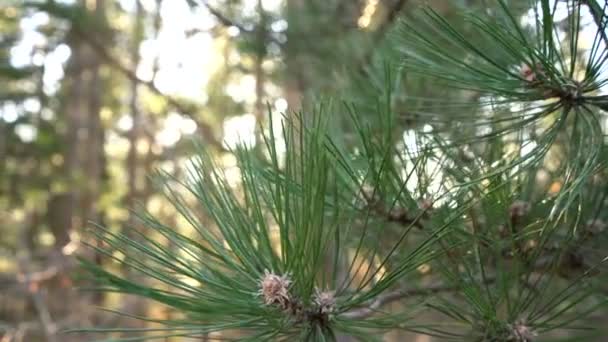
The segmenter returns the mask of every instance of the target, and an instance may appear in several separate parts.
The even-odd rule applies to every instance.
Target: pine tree
[[[118,233],[97,225],[90,234],[104,244],[90,246],[148,282],[142,283],[110,268],[85,261],[81,264],[101,290],[145,297],[176,310],[181,316],[169,320],[135,317],[161,326],[138,330],[107,327],[88,329],[122,341],[205,336],[250,341],[334,341],[346,335],[362,341],[381,341],[384,331],[403,330],[459,341],[553,341],[568,337],[578,341],[602,340],[601,318],[606,315],[603,268],[608,189],[605,147],[607,73],[606,5],[595,1],[499,1],[490,9],[464,9],[459,17],[447,19],[428,6],[403,19],[392,36],[380,73],[371,68],[365,76],[373,81],[357,87],[366,91],[345,101],[320,100],[299,112],[286,113],[279,124],[270,115],[261,150],[244,146],[233,151],[238,161],[238,186],[215,164],[212,152],[203,145],[184,178],[160,170],[154,177],[158,187],[192,229],[190,235],[180,232],[141,209],[135,215],[148,230]],[[583,42],[582,29],[594,27],[591,41]],[[403,133],[403,120],[411,126]]]

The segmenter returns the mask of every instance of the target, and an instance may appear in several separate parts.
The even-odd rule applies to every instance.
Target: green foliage
[[[259,159],[246,150],[235,150],[241,174],[242,194],[235,191],[204,150],[193,164],[186,181],[178,180],[165,173],[160,174],[165,195],[196,232],[196,239],[178,232],[145,213],[138,216],[146,226],[161,234],[173,248],[164,246],[142,232],[134,239],[99,228],[93,233],[109,247],[100,251],[146,276],[157,280],[164,286],[149,287],[113,274],[90,263],[83,263],[106,289],[148,297],[175,308],[185,315],[185,321],[163,321],[169,332],[184,331],[183,335],[195,335],[207,332],[238,329],[248,331],[247,340],[271,340],[297,337],[317,340],[332,339],[336,332],[361,334],[368,324],[349,320],[348,313],[391,287],[435,254],[430,248],[430,236],[410,252],[395,254],[414,225],[413,221],[386,250],[366,248],[378,243],[367,213],[363,223],[353,205],[353,192],[360,188],[360,176],[347,155],[341,155],[336,144],[327,134],[323,108],[319,108],[310,125],[299,119],[286,125],[283,135],[287,137],[285,158],[282,162],[274,143],[275,133],[271,131],[266,144],[269,161]],[[268,272],[291,279],[288,302],[282,308],[274,303],[265,303],[261,282]],[[395,179],[394,169],[375,155],[368,155],[370,177],[383,178],[392,188],[403,182]],[[365,267],[360,258],[364,256],[380,260],[380,265],[368,268],[360,280],[341,269],[347,264],[349,270],[361,270]],[[196,207],[202,207],[213,221],[213,225],[200,221]],[[331,293],[332,303],[325,307],[318,300],[321,292]],[[183,187],[195,202],[190,202],[176,190]],[[401,191],[396,199],[413,201]],[[347,249],[356,246],[353,256],[348,256]],[[118,252],[128,258],[121,260],[112,251]],[[360,137],[372,146],[363,133]]]

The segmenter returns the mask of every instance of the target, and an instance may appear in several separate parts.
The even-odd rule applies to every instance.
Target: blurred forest
[[[102,259],[80,241],[91,221],[117,231],[132,227],[142,229],[129,210],[143,207],[178,230],[186,224],[155,190],[152,174],[157,167],[183,176],[196,149],[193,139],[209,146],[226,174],[237,173],[230,149],[243,142],[255,150],[270,114],[278,126],[282,115],[309,103],[308,99],[328,95],[357,100],[374,95],[375,85],[383,85],[383,64],[393,53],[390,42],[399,18],[425,2],[447,17],[466,6],[492,6],[481,0],[53,0],[1,0],[0,11],[0,342],[87,341],[94,337],[85,333],[64,335],[59,332],[67,328],[98,326],[141,326],[141,322],[103,312],[97,306],[144,316],[166,318],[176,314],[136,298],[80,291],[76,255],[101,263]],[[402,120],[403,130],[422,123],[410,118]],[[417,84],[432,93],[432,85]],[[425,336],[415,341],[431,341]]]

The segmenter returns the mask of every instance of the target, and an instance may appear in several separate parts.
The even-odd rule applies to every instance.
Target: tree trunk
[[[65,100],[63,107],[66,125],[64,159],[64,172],[69,191],[62,193],[56,193],[50,196],[49,208],[54,209],[52,215],[56,218],[54,228],[51,229],[55,237],[57,248],[61,248],[70,242],[70,231],[80,229],[92,222],[101,223],[103,219],[98,203],[105,174],[104,133],[100,115],[102,104],[103,85],[99,70],[102,61],[86,39],[96,39],[98,43],[104,44],[98,34],[92,33],[90,37],[85,38],[78,32],[79,28],[74,27],[68,39],[73,54],[66,69],[64,85]],[[97,22],[104,23],[104,0],[95,0],[86,2],[88,10],[97,18]],[[90,257],[97,263],[101,263],[100,256],[96,254]],[[92,300],[98,304],[103,298],[99,293]]]
[[[287,41],[285,45],[285,63],[286,67],[285,78],[285,96],[288,106],[290,112],[298,111],[302,104],[302,97],[304,93],[305,85],[305,79],[300,61],[298,41],[297,36],[299,32],[304,32],[305,29],[298,19],[304,11],[306,4],[306,0],[287,0],[287,11],[286,16],[288,24],[287,35]]]
[[[100,194],[104,165],[104,132],[100,118],[102,83],[99,73],[101,62],[97,54],[83,38],[77,34],[71,34],[69,40],[72,56],[66,69],[65,84],[65,92],[66,96],[64,107],[66,125],[64,169],[70,190],[68,194],[61,194],[62,198],[67,198],[71,205],[61,205],[66,217],[71,217],[70,224],[64,227],[65,231],[85,226],[88,220],[99,221],[100,217],[97,200]],[[103,15],[102,0],[96,0],[94,8],[88,7],[100,19]]]
[[[255,90],[256,96],[254,108],[254,115],[258,124],[261,123],[264,117],[264,100],[265,92],[264,90],[265,76],[263,68],[263,64],[266,56],[266,38],[267,34],[266,29],[266,14],[264,10],[262,0],[258,0],[257,7],[259,18],[259,22],[257,26],[256,38],[256,51],[254,72],[255,80]]]
[[[137,143],[140,135],[141,119],[141,113],[138,103],[139,99],[138,82],[134,80],[130,80],[130,90],[129,109],[132,120],[132,126],[128,134],[129,144],[129,149],[126,166],[128,175],[128,192],[125,200],[127,209],[134,209],[138,195],[138,166]],[[143,25],[142,21],[143,9],[140,1],[136,1],[136,12],[134,16],[135,24],[134,22],[131,52],[132,69],[136,70],[140,60],[139,50],[139,46],[142,39],[143,31]],[[128,225],[133,225],[135,220],[133,216],[130,212]]]

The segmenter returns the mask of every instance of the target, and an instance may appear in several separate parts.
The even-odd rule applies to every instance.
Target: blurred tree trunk
[[[305,85],[305,80],[299,55],[301,41],[299,43],[297,38],[298,32],[303,32],[302,21],[298,19],[304,11],[306,4],[306,0],[287,0],[286,7],[286,16],[288,24],[287,33],[287,41],[285,45],[285,54],[284,58],[286,67],[285,74],[285,96],[288,104],[289,112],[299,110],[302,104],[302,97],[304,93]]]
[[[265,74],[263,68],[263,64],[266,57],[266,46],[268,33],[266,28],[267,16],[264,10],[262,0],[258,0],[257,5],[257,9],[259,17],[259,22],[256,31],[256,51],[254,71],[255,83],[255,90],[256,96],[254,108],[254,115],[258,123],[262,122],[264,115],[264,102],[265,90],[264,92]]]
[[[125,199],[126,208],[130,210],[125,229],[127,235],[134,239],[139,239],[132,229],[141,229],[137,224],[137,219],[134,210],[138,201],[141,199],[141,192],[139,188],[140,166],[137,147],[141,134],[141,128],[143,120],[143,116],[139,104],[139,92],[138,87],[139,83],[135,80],[130,80],[129,106],[129,110],[132,120],[132,126],[128,134],[129,146],[128,156],[126,162],[128,189]],[[139,51],[140,44],[143,38],[143,21],[145,14],[140,0],[135,0],[136,9],[133,18],[133,27],[130,56],[132,65],[131,69],[136,70],[141,58]],[[146,316],[147,304],[139,298],[125,298],[123,304],[122,311],[141,316]],[[129,320],[129,327],[134,328],[141,328],[146,325],[141,321]],[[139,274],[130,269],[126,272],[132,272],[134,279],[139,278],[139,281],[144,281]]]
[[[70,242],[69,232],[72,228],[72,219],[75,194],[71,192],[64,193],[55,193],[50,195],[47,207],[47,218],[50,230],[54,237],[55,249],[59,250],[64,246]]]
[[[5,162],[6,150],[7,146],[6,139],[7,134],[6,125],[4,121],[0,119],[0,176],[4,175]],[[0,183],[0,189],[2,189],[3,184]]]
[[[69,40],[72,56],[66,70],[65,93],[70,95],[65,98],[64,106],[67,132],[65,140],[65,173],[73,189],[69,196],[61,196],[59,201],[69,201],[71,205],[60,205],[66,216],[72,218],[70,226],[64,228],[75,229],[86,224],[87,220],[100,221],[100,213],[95,200],[99,197],[105,163],[103,150],[104,132],[101,121],[100,114],[102,103],[102,82],[99,72],[101,61],[98,55],[82,36],[75,34],[71,34]],[[103,18],[103,0],[87,1],[87,7],[98,18]]]
[[[100,114],[102,103],[103,85],[99,70],[101,65],[101,61],[97,53],[93,51],[89,46],[86,53],[90,53],[92,58],[89,65],[90,81],[87,88],[88,106],[88,143],[84,150],[87,155],[82,157],[88,158],[85,170],[87,179],[89,179],[89,185],[85,190],[85,195],[83,199],[83,217],[87,220],[91,220],[97,222],[101,222],[101,213],[97,201],[101,194],[101,187],[105,173],[105,157],[104,148],[105,132],[101,120]],[[105,22],[104,4],[105,0],[88,0],[88,3],[94,4],[92,9],[98,22]]]
[[[138,196],[138,156],[137,145],[140,135],[141,121],[141,111],[139,107],[139,99],[138,82],[135,80],[130,80],[130,87],[129,109],[132,120],[132,126],[128,134],[129,144],[129,149],[126,166],[128,175],[128,191],[125,202],[128,209],[134,209]],[[132,70],[136,70],[140,60],[139,48],[141,40],[143,39],[143,8],[139,0],[135,2],[136,4],[136,11],[133,19],[134,21],[132,39],[131,54]],[[135,221],[134,215],[130,212],[128,225],[133,225]]]
[[[79,28],[73,27],[67,41],[73,53],[66,67],[63,93],[67,94],[64,99],[63,108],[66,132],[64,138],[64,169],[68,192],[51,194],[49,201],[50,225],[58,250],[70,242],[70,232],[84,227],[91,221],[102,224],[102,214],[98,204],[105,174],[104,131],[100,115],[102,105],[103,85],[100,70],[102,62],[99,56],[86,40],[94,39],[99,43],[104,44],[102,37],[97,31],[89,32],[91,36],[86,38],[78,32]],[[83,2],[95,22],[104,24],[104,0],[89,0]],[[98,294],[93,300],[99,303],[103,298]],[[101,263],[99,255],[94,255],[95,262]]]

